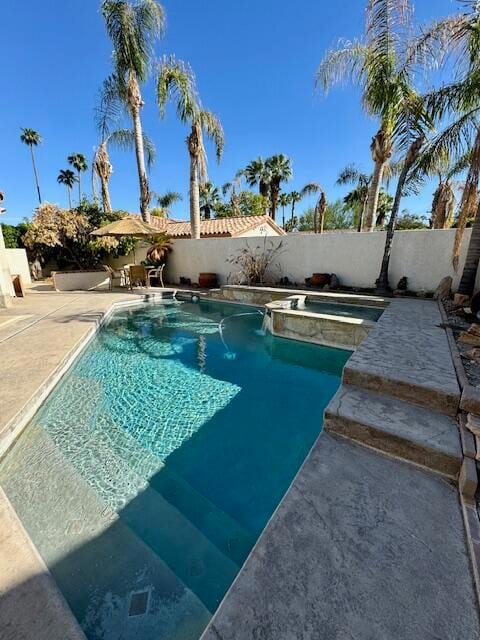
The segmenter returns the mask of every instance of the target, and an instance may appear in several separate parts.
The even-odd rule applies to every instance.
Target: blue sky
[[[326,97],[314,94],[313,77],[323,53],[341,37],[354,38],[363,32],[365,0],[338,0],[331,2],[300,0],[293,4],[269,0],[246,0],[241,3],[212,0],[201,2],[191,0],[165,1],[168,31],[157,47],[158,54],[173,53],[193,66],[204,106],[220,115],[226,134],[225,154],[218,166],[210,149],[210,180],[220,185],[231,179],[237,170],[256,157],[283,152],[293,160],[294,177],[285,190],[299,189],[307,182],[318,181],[326,188],[329,200],[342,196],[346,190],[335,186],[336,175],[346,164],[354,162],[367,173],[371,168],[369,142],[377,124],[362,113],[358,92],[350,87],[336,88]],[[60,169],[67,167],[66,157],[73,152],[84,152],[90,160],[97,138],[93,120],[93,110],[101,81],[110,73],[111,46],[105,32],[97,0],[23,0],[4,0],[1,11],[2,37],[0,118],[2,125],[0,164],[0,189],[5,191],[7,212],[2,221],[11,224],[31,215],[37,201],[28,149],[19,140],[21,126],[37,129],[45,139],[37,154],[43,199],[63,205],[67,203],[65,188],[55,182]],[[188,158],[185,144],[186,130],[171,108],[162,122],[155,105],[153,82],[143,87],[144,104],[143,121],[145,132],[156,142],[157,159],[150,176],[153,191],[177,190],[185,199],[173,208],[173,216],[188,218]],[[112,152],[111,198],[114,207],[138,212],[138,187],[133,153]],[[416,20],[421,23],[458,11],[460,4],[452,0],[416,0]],[[404,200],[413,213],[425,214],[430,208],[432,188],[428,184],[420,196]],[[85,173],[84,186],[89,191],[89,176]],[[299,208],[300,212],[310,203],[304,200]]]

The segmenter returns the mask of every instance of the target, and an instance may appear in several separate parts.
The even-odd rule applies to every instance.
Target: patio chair
[[[109,289],[112,290],[114,286],[125,287],[128,285],[128,278],[126,272],[124,268],[119,269],[115,269],[107,265],[103,265],[109,275],[110,280],[109,283]]]
[[[149,269],[147,277],[148,281],[148,287],[151,287],[151,279],[156,277],[159,281],[161,287],[164,288],[163,275],[163,273],[165,265],[161,265],[160,267],[156,268]]]
[[[130,290],[135,286],[147,286],[147,273],[146,268],[142,265],[131,265],[129,269]]]

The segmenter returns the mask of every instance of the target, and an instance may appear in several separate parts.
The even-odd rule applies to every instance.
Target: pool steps
[[[344,383],[339,389],[325,410],[324,428],[373,448],[432,470],[453,479],[457,478],[462,460],[462,455],[457,424],[454,419],[442,413],[383,394]]]
[[[101,420],[96,427],[93,420],[91,430],[81,430],[69,425],[69,442],[63,439],[64,428],[49,431],[49,436],[70,465],[111,508],[119,511],[121,521],[138,536],[166,563],[175,574],[203,603],[210,611],[215,610],[255,541],[241,526],[165,467],[160,460],[147,451],[123,428],[110,422],[107,429]],[[208,505],[208,511],[200,521],[200,502]],[[94,402],[94,392],[84,402]],[[208,580],[205,570],[208,565]]]
[[[52,574],[75,614],[82,622],[86,632],[93,627],[101,628],[103,619],[114,632],[116,619],[120,638],[127,619],[131,592],[149,588],[162,605],[149,614],[159,635],[181,640],[183,631],[187,635],[193,624],[198,624],[199,634],[211,616],[210,611],[157,554],[110,509],[79,473],[70,464],[58,447],[40,427],[32,426],[29,431],[29,441],[25,449],[31,451],[31,443],[34,438],[35,451],[49,461],[49,465],[25,464],[21,452],[23,441],[18,442],[15,456],[11,456],[7,468],[2,470],[1,481],[10,501],[49,567]],[[37,500],[32,500],[29,487],[32,481],[44,496],[40,510]],[[77,583],[93,586],[96,596],[90,603],[90,595],[78,591]],[[171,593],[176,600],[174,618],[172,614],[171,598]]]

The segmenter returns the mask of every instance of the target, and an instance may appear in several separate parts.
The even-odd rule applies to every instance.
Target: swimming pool
[[[321,430],[323,410],[338,387],[348,352],[273,337],[262,332],[262,311],[233,304],[202,301],[198,304],[172,302],[117,311],[92,341],[0,463],[0,482],[90,640],[198,639]]]
[[[334,315],[352,318],[358,318],[375,322],[380,318],[384,310],[383,308],[375,307],[371,306],[355,305],[343,303],[332,303],[320,301],[317,301],[307,298],[305,305],[305,310],[314,313]]]

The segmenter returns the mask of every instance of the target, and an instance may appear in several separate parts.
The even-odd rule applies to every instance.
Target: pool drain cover
[[[145,614],[147,610],[149,595],[149,591],[145,591],[141,592],[138,592],[131,595],[129,611],[129,617],[141,615]]]

